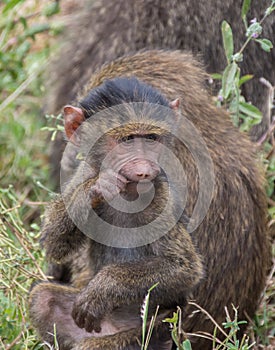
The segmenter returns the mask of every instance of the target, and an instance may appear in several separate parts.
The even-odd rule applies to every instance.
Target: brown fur
[[[87,308],[93,316],[93,326],[97,327],[101,317],[113,310],[115,305],[141,304],[147,288],[159,280],[159,286],[152,292],[151,299],[152,310],[159,303],[162,310],[168,310],[179,305],[183,308],[183,329],[187,332],[205,331],[212,333],[214,325],[200,313],[196,313],[190,318],[193,308],[185,305],[186,298],[191,298],[208,311],[220,325],[225,320],[224,307],[233,305],[238,306],[239,320],[253,317],[263,287],[270,259],[270,248],[267,236],[266,217],[266,201],[263,186],[264,180],[258,168],[251,142],[232,125],[228,115],[224,111],[213,106],[209,97],[203,87],[205,74],[191,56],[179,52],[147,51],[119,59],[104,67],[92,77],[84,93],[102,84],[105,80],[117,77],[133,76],[157,88],[169,101],[179,97],[181,102],[181,111],[195,126],[205,141],[214,165],[215,177],[215,186],[212,201],[206,216],[198,228],[189,235],[185,230],[184,222],[180,220],[168,234],[150,245],[138,248],[122,250],[103,246],[82,235],[74,226],[67,214],[61,198],[51,204],[47,212],[42,233],[48,259],[63,261],[72,257],[73,275],[72,280],[74,285],[80,275],[85,275],[74,305],[73,314],[78,323],[85,322]],[[106,349],[113,350],[136,349],[140,335],[140,327],[101,338],[91,337],[76,344],[74,349]],[[188,195],[186,214],[191,217],[198,193],[197,172],[194,162],[182,144],[177,143],[173,150],[187,173]],[[45,324],[40,312],[48,314],[41,295],[48,290],[56,296],[55,290],[62,295],[64,286],[52,287],[41,284],[31,295],[31,313],[34,317],[36,326],[43,336],[51,324]],[[211,349],[211,342],[194,337],[192,345],[194,350]],[[153,340],[152,349],[160,349],[157,340],[159,336],[163,336],[162,346],[168,339],[164,337],[170,332],[162,328]],[[160,187],[154,203],[161,204],[165,199],[165,187]],[[73,201],[80,216],[86,203],[77,202],[77,194]],[[143,220],[149,219],[153,212],[143,211]],[[78,264],[72,253],[79,254]],[[65,298],[57,299],[57,303],[66,302]],[[179,126],[184,132],[184,124],[179,122]],[[84,186],[92,184],[89,179]]]

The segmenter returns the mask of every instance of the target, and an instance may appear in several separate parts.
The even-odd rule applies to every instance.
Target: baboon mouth
[[[130,181],[127,185],[127,190],[126,190],[129,194],[132,193],[137,195],[139,194],[148,192],[154,186],[153,181],[147,180],[142,180],[140,181]]]
[[[143,186],[144,185],[146,186],[153,183],[154,181],[154,179],[150,180],[148,179],[144,179],[139,181],[130,179],[126,179],[128,180],[128,184],[137,185],[135,186],[139,185]]]

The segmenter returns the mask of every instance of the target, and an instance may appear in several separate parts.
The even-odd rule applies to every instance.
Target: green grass
[[[43,212],[45,203],[50,199],[49,192],[43,188],[39,184],[50,186],[48,158],[48,134],[40,129],[47,123],[42,112],[43,96],[45,92],[43,81],[41,74],[46,67],[49,55],[49,43],[52,35],[48,29],[39,34],[37,24],[42,23],[50,23],[47,17],[41,13],[47,1],[33,2],[13,1],[4,1],[5,5],[0,5],[0,53],[0,152],[1,156],[0,169],[1,184],[0,189],[0,349],[41,349],[38,338],[31,326],[28,315],[28,292],[33,282],[44,277],[44,257],[39,245],[40,216]],[[37,45],[42,39],[44,44]],[[37,33],[33,32],[36,26]]]

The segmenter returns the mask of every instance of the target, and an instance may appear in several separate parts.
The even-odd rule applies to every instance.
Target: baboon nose
[[[137,173],[136,175],[140,180],[145,179],[146,179],[150,176],[148,174],[144,173]]]

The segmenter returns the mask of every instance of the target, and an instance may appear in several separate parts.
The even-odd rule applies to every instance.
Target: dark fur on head
[[[80,106],[84,109],[86,118],[87,118],[105,108],[107,108],[124,103],[139,102],[143,102],[162,105],[169,108],[169,102],[163,97],[159,91],[147,84],[133,77],[120,77],[104,81],[102,85],[90,91],[84,99],[80,101]]]

